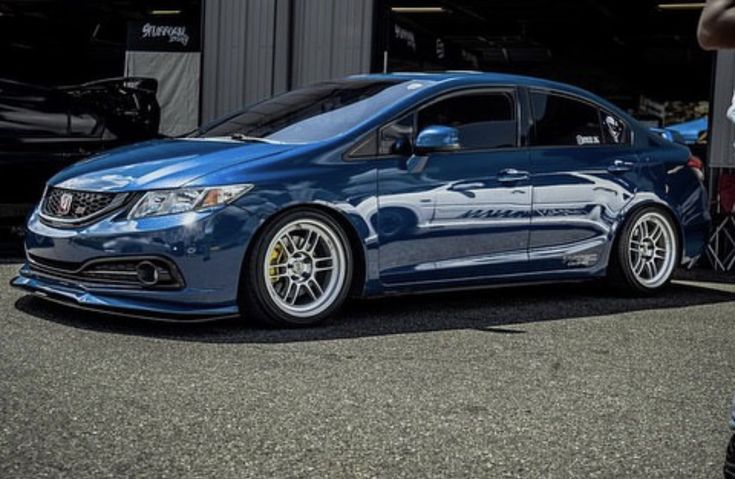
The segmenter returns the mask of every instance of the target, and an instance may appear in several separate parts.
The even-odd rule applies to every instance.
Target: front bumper
[[[258,219],[237,206],[228,206],[212,212],[183,214],[129,221],[117,221],[107,218],[91,225],[76,229],[62,229],[49,226],[41,222],[36,211],[29,220],[26,241],[26,253],[34,261],[27,261],[11,284],[17,287],[48,299],[78,307],[141,317],[180,320],[233,316],[238,314],[237,300],[241,268],[248,243],[259,223]],[[148,285],[121,284],[114,281],[92,280],[39,267],[39,263],[85,265],[112,259],[119,260],[128,258],[160,258],[162,262],[169,264],[181,281],[174,287],[152,287]]]

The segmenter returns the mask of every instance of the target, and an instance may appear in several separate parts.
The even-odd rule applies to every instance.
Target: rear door
[[[559,270],[602,266],[607,244],[611,239],[612,227],[625,205],[632,199],[635,188],[634,173],[638,160],[632,148],[630,130],[623,120],[587,100],[556,92],[531,90],[529,96],[533,122],[530,139],[533,201],[529,250],[531,265],[534,270]]]

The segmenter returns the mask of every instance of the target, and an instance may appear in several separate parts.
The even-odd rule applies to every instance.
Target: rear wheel
[[[651,294],[657,292],[668,284],[676,268],[679,256],[679,245],[674,223],[667,214],[656,208],[644,208],[633,215],[621,232],[611,257],[609,279],[613,286],[624,291],[641,294]]]
[[[343,303],[350,289],[352,274],[352,255],[346,235],[338,223],[328,215],[318,211],[302,209],[289,212],[272,223],[258,236],[246,263],[240,293],[242,314],[267,324],[279,326],[305,326],[317,324],[329,318]]]

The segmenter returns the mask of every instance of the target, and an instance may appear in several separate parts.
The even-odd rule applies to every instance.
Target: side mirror
[[[459,140],[459,131],[455,128],[438,125],[425,127],[417,136],[414,148],[414,154],[406,161],[406,168],[409,173],[416,174],[422,173],[426,167],[428,162],[428,155],[432,153],[455,151],[461,148]]]
[[[394,154],[407,157],[411,155],[413,148],[410,139],[404,136],[397,139],[394,143],[391,148],[391,153]]]
[[[434,152],[440,152],[455,151],[460,148],[459,131],[455,128],[439,125],[425,127],[418,135],[415,144],[415,150],[418,155],[425,155]]]

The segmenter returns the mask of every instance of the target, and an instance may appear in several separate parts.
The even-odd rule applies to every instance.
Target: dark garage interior
[[[0,67],[0,78],[50,86],[79,83],[123,75],[128,22],[152,18],[185,17],[198,22],[200,14],[200,0],[161,0],[153,1],[131,0],[16,0],[12,1],[0,1],[0,58],[4,59]]]
[[[709,101],[712,87],[712,55],[698,47],[696,36],[697,21],[702,8],[689,4],[675,4],[646,0],[529,0],[497,1],[467,0],[457,1],[395,0],[383,2],[381,13],[386,21],[379,22],[383,29],[377,37],[381,45],[375,49],[375,67],[382,68],[387,50],[387,66],[389,71],[463,69],[520,73],[571,83],[598,93],[627,109],[640,114],[641,96],[659,103],[687,102],[672,116],[662,119],[664,124],[686,121],[706,113],[706,106],[698,103]]]

